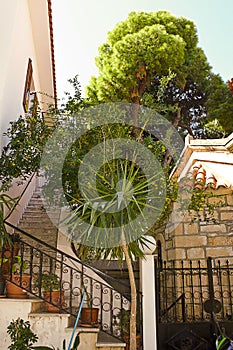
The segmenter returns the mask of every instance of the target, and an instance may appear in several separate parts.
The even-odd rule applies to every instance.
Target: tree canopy
[[[220,77],[213,74],[204,52],[198,45],[197,29],[193,22],[182,17],[177,17],[165,11],[153,12],[155,13],[137,12],[130,13],[127,19],[117,24],[115,28],[108,34],[106,42],[99,47],[99,54],[95,61],[99,71],[99,76],[91,78],[86,90],[88,98],[92,103],[122,101],[131,102],[155,108],[169,119],[174,126],[196,137],[207,137],[210,135],[205,130],[205,124],[217,118],[225,129],[225,133],[229,133],[233,129],[227,125],[223,116],[227,110],[228,118],[232,118],[233,114],[231,97],[227,86]],[[161,89],[161,82],[163,78],[167,79],[166,88]],[[220,107],[216,94],[220,97]],[[226,101],[224,99],[229,95]]]

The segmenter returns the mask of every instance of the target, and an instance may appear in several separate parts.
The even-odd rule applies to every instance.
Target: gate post
[[[144,250],[145,258],[141,260],[141,277],[142,299],[143,325],[143,350],[157,350],[157,343],[156,306],[156,302],[155,297],[156,299],[155,286],[155,270],[154,257],[153,252],[155,248],[155,244],[152,250]]]

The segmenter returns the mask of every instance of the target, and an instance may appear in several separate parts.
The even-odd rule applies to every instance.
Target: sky
[[[95,58],[98,54],[98,47],[106,41],[107,33],[113,29],[118,23],[126,19],[131,11],[138,11],[155,12],[161,10],[166,10],[177,16],[181,16],[191,20],[196,24],[199,41],[199,45],[204,51],[210,64],[213,68],[213,72],[220,74],[224,81],[227,81],[233,77],[233,45],[232,34],[233,0],[123,0],[53,0],[53,15],[54,37],[56,70],[58,98],[64,97],[64,91],[72,91],[71,86],[67,80],[78,74],[83,94],[88,83],[92,75],[98,75],[98,71],[95,65]]]

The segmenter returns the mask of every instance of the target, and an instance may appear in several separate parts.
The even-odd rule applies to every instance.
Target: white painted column
[[[142,296],[143,294],[142,301],[143,327],[143,350],[157,350],[157,341],[156,318],[156,312],[155,277],[154,256],[152,250],[146,251],[144,250],[145,255],[145,259],[141,259],[141,280]]]

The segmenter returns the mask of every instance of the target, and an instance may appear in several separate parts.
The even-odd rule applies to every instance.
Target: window
[[[23,105],[25,113],[27,113],[31,111],[32,113],[36,113],[38,104],[38,101],[36,92],[34,91],[35,89],[33,78],[33,71],[32,64],[32,60],[29,58],[26,76],[25,86],[24,90],[23,101]]]

